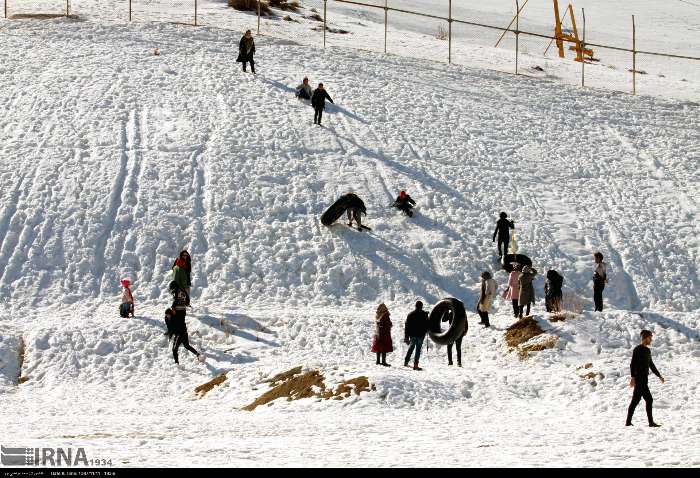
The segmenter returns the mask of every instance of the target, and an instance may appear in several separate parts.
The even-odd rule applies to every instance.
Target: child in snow
[[[549,270],[546,274],[546,280],[544,289],[545,295],[545,304],[547,312],[558,312],[561,310],[562,292],[562,288],[564,279],[556,270]]]
[[[314,124],[321,125],[322,114],[325,107],[325,100],[328,99],[331,103],[335,103],[334,102],[325,89],[323,83],[319,83],[318,87],[313,93],[311,101],[315,111],[314,116]]]
[[[523,266],[521,274],[518,279],[519,283],[519,294],[518,298],[519,310],[519,318],[523,319],[523,311],[526,310],[525,314],[526,316],[530,315],[530,304],[534,304],[535,300],[535,296],[533,284],[534,277],[537,275],[537,271],[529,266]]]
[[[593,277],[594,287],[594,297],[595,311],[603,311],[603,291],[608,281],[607,278],[607,264],[603,260],[603,253],[597,252],[593,255],[595,260]]]
[[[305,77],[302,83],[296,87],[297,92],[296,93],[296,97],[302,99],[310,100],[313,94],[313,90],[309,83],[308,77]]]
[[[190,345],[187,328],[185,320],[186,314],[186,308],[188,305],[188,296],[184,290],[178,290],[175,295],[173,303],[171,307],[173,314],[169,321],[169,334],[174,336],[172,351],[175,363],[179,365],[178,350],[181,345],[186,349],[197,356],[198,361],[203,363],[205,359],[204,355],[199,352]]]
[[[123,290],[121,303],[120,314],[123,317],[134,317],[134,302],[132,293],[130,289],[130,279],[121,279],[121,285],[123,286]]]
[[[393,345],[391,337],[391,329],[393,325],[390,319],[390,314],[386,305],[382,303],[379,305],[375,315],[375,331],[371,351],[376,353],[376,365],[391,366],[386,361],[386,353],[393,352]]]
[[[488,271],[483,271],[481,274],[481,291],[477,307],[477,311],[481,319],[480,324],[490,328],[489,316],[488,315],[492,306],[497,290],[497,285]]]
[[[402,190],[399,194],[394,203],[393,206],[397,208],[410,217],[413,215],[412,208],[417,204],[406,192]]]
[[[507,220],[507,213],[501,211],[499,220],[497,222],[495,230],[493,236],[493,242],[495,242],[498,236],[498,247],[499,259],[504,255],[508,254],[509,234],[509,229],[514,229],[514,222]],[[503,247],[503,252],[501,252],[501,247]]]
[[[239,43],[239,53],[238,57],[236,61],[242,63],[243,72],[246,72],[246,64],[250,61],[251,69],[252,73],[255,74],[255,65],[254,60],[255,46],[251,31],[252,30],[247,30],[244,35],[241,39]]]
[[[520,312],[519,305],[519,298],[520,288],[519,281],[521,265],[517,263],[512,263],[513,269],[509,275],[507,287],[502,296],[506,300],[511,300],[513,308],[514,318],[518,318]]]

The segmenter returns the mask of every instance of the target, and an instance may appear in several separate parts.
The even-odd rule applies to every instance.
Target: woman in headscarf
[[[391,336],[391,329],[393,325],[390,319],[390,314],[386,305],[382,303],[378,308],[375,315],[375,331],[371,351],[376,353],[376,365],[391,366],[386,361],[386,353],[393,352],[393,346]]]

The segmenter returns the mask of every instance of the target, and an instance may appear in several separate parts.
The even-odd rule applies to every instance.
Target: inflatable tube
[[[364,204],[358,196],[352,193],[350,193],[342,196],[331,205],[321,216],[321,223],[325,226],[330,226],[339,219],[348,208],[354,205],[362,205],[364,208]]]
[[[456,341],[468,325],[464,305],[462,302],[454,298],[447,298],[439,302],[432,310],[429,316],[429,324],[430,328],[429,333],[431,339],[436,343],[442,345],[447,345]],[[442,318],[451,311],[453,319],[447,330],[442,330]]]
[[[532,260],[525,255],[521,254],[508,254],[504,256],[502,263],[502,269],[509,273],[514,269],[512,263],[516,262],[523,265],[532,266]]]

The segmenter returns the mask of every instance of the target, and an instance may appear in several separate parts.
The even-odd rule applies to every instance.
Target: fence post
[[[388,0],[385,0],[385,5],[384,9],[385,13],[384,18],[385,33],[384,40],[384,52],[386,55],[387,51],[387,41],[388,21]]]
[[[132,0],[129,0],[129,20],[131,23],[132,19]]]
[[[580,47],[582,52],[585,48],[586,42],[586,23],[585,10],[586,9],[582,8],[583,28],[583,39],[582,43]],[[581,86],[585,88],[585,55],[581,59],[582,68],[581,71]]]
[[[516,29],[515,33],[516,39],[516,47],[515,70],[515,74],[518,75],[519,45],[519,15],[520,11],[519,4],[519,0],[515,0],[516,4]]]
[[[194,26],[197,26],[197,18],[198,0],[194,0]]]
[[[4,0],[4,18],[7,19],[7,0]]]
[[[69,14],[69,0],[66,0],[66,16],[70,15]]]
[[[257,34],[260,34],[260,23],[261,11],[260,0],[258,0],[257,3],[257,17],[258,15],[257,24]]]
[[[448,25],[448,64],[451,64],[452,36],[452,0],[449,0],[449,4]]]
[[[636,96],[636,34],[635,21],[635,17],[636,16],[632,15],[632,28],[633,38],[632,53],[633,51],[632,60],[632,64],[633,86],[633,90],[632,94]]]
[[[327,0],[324,0],[324,4],[323,25],[323,46],[324,50],[326,46],[326,33],[327,25],[326,21],[327,9]]]

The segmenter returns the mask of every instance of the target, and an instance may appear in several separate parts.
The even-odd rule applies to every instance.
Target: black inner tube
[[[509,273],[513,271],[513,263],[515,262],[522,265],[532,266],[532,260],[528,256],[521,254],[506,254],[503,259],[501,263],[502,269]]]
[[[447,298],[439,302],[432,310],[429,316],[429,324],[430,328],[429,333],[431,339],[436,343],[442,345],[447,345],[454,342],[460,337],[467,326],[467,320],[464,305],[462,302],[454,298]],[[446,320],[450,313],[452,317],[452,321],[447,330],[443,330],[441,323],[444,317]]]

